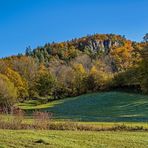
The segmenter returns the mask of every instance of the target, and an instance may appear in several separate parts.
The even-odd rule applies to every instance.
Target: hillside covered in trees
[[[49,101],[66,97],[73,96],[77,96],[81,94],[92,92],[102,91],[106,91],[112,89],[123,88],[130,87],[146,93],[148,92],[148,68],[147,70],[148,62],[148,35],[146,34],[144,38],[144,41],[139,43],[128,40],[123,36],[111,34],[96,34],[90,35],[77,39],[73,39],[69,41],[58,43],[48,43],[42,47],[38,47],[35,49],[27,48],[25,55],[19,54],[20,55],[0,59],[0,106],[9,108],[15,103],[20,101],[22,102],[27,99],[41,99],[45,101]]]

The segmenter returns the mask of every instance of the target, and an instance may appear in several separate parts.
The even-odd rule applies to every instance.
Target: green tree
[[[148,42],[148,34],[147,32],[143,38],[144,41],[147,42]]]
[[[27,47],[25,52],[26,56],[31,56],[32,54],[32,50],[30,46],[28,47]]]
[[[146,46],[142,53],[142,55],[143,59],[140,66],[140,71],[141,75],[140,82],[141,88],[144,93],[148,93],[148,46]]]
[[[39,96],[44,97],[52,95],[54,87],[56,82],[55,78],[51,73],[47,71],[45,67],[42,65],[40,68],[40,69],[35,81],[35,90],[38,92]]]

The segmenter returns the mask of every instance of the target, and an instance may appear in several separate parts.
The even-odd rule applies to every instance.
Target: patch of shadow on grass
[[[34,142],[34,143],[39,144],[43,144],[48,145],[50,144],[46,141],[42,139],[39,139]]]
[[[55,115],[55,118],[76,120],[81,121],[109,121],[107,122],[123,121],[132,122],[130,121],[137,122],[147,122],[148,120],[148,100],[147,102],[148,96],[144,95],[131,93],[121,92],[116,92],[112,91],[114,92],[96,93],[88,94],[79,96],[77,97],[69,98],[65,99],[61,102],[60,103],[48,108],[42,109],[42,111],[46,111],[51,112]]]

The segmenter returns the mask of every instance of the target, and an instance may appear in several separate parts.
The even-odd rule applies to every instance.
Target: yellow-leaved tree
[[[16,102],[17,98],[17,89],[14,85],[5,75],[1,74],[0,75],[0,104],[1,108],[6,109],[10,109],[11,106]]]
[[[87,83],[88,90],[95,91],[104,89],[109,86],[108,85],[110,82],[111,84],[112,75],[109,73],[99,70],[94,66],[93,66],[90,71],[88,76]]]
[[[19,73],[15,71],[8,67],[7,67],[4,72],[4,73],[14,85],[17,89],[17,95],[18,99],[26,99],[24,98],[28,97],[28,89],[27,82],[21,77]]]
[[[86,80],[85,82],[87,75],[87,74],[82,64],[75,64],[74,67],[74,75],[75,73],[74,79],[74,83],[75,91],[77,92],[74,92],[78,95],[84,93],[87,89],[86,84]]]

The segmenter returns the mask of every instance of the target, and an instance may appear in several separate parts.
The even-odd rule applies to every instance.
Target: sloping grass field
[[[148,96],[146,95],[122,92],[105,92],[101,93],[98,93],[88,94],[76,97],[63,99],[63,100],[54,101],[46,104],[41,104],[41,105],[36,101],[24,102],[26,103],[19,104],[19,107],[26,110],[26,111],[30,110],[29,111],[37,109],[44,111],[52,112],[54,116],[54,118],[59,119],[67,119],[79,121],[85,121],[90,122],[94,121],[107,122],[105,121],[114,122],[121,122],[119,121],[126,122],[148,122]]]
[[[0,147],[3,148],[11,147],[16,148],[23,148],[27,147],[34,148],[63,148],[123,148],[127,147],[128,148],[144,148],[148,147],[148,133],[144,132],[90,132],[84,131],[86,132],[74,131],[34,131],[28,130],[30,131],[24,131],[0,130]]]
[[[5,148],[9,147],[16,148],[23,148],[27,147],[34,148],[83,148],[144,148],[148,147],[148,131],[147,133],[148,126],[148,96],[144,95],[122,92],[103,92],[99,93],[88,94],[76,97],[59,100],[43,104],[36,100],[23,102],[25,103],[16,104],[26,111],[30,116],[34,110],[47,111],[53,113],[54,120],[50,120],[50,124],[56,125],[55,130],[32,130],[34,129],[26,130],[0,130],[0,148]],[[94,128],[105,128],[103,129],[111,128],[116,125],[123,125],[132,127],[137,128],[142,127],[142,130],[121,130],[111,131],[107,130],[105,131],[101,131],[91,130]],[[57,127],[65,126],[67,124],[73,127],[73,123],[79,126],[84,125],[87,127],[91,126],[90,130],[86,131],[74,129],[74,131],[72,131],[73,128],[62,130],[57,130]],[[28,117],[23,120],[23,123],[29,124],[33,122],[33,119]],[[11,116],[5,116],[4,114],[4,119],[11,118]]]

